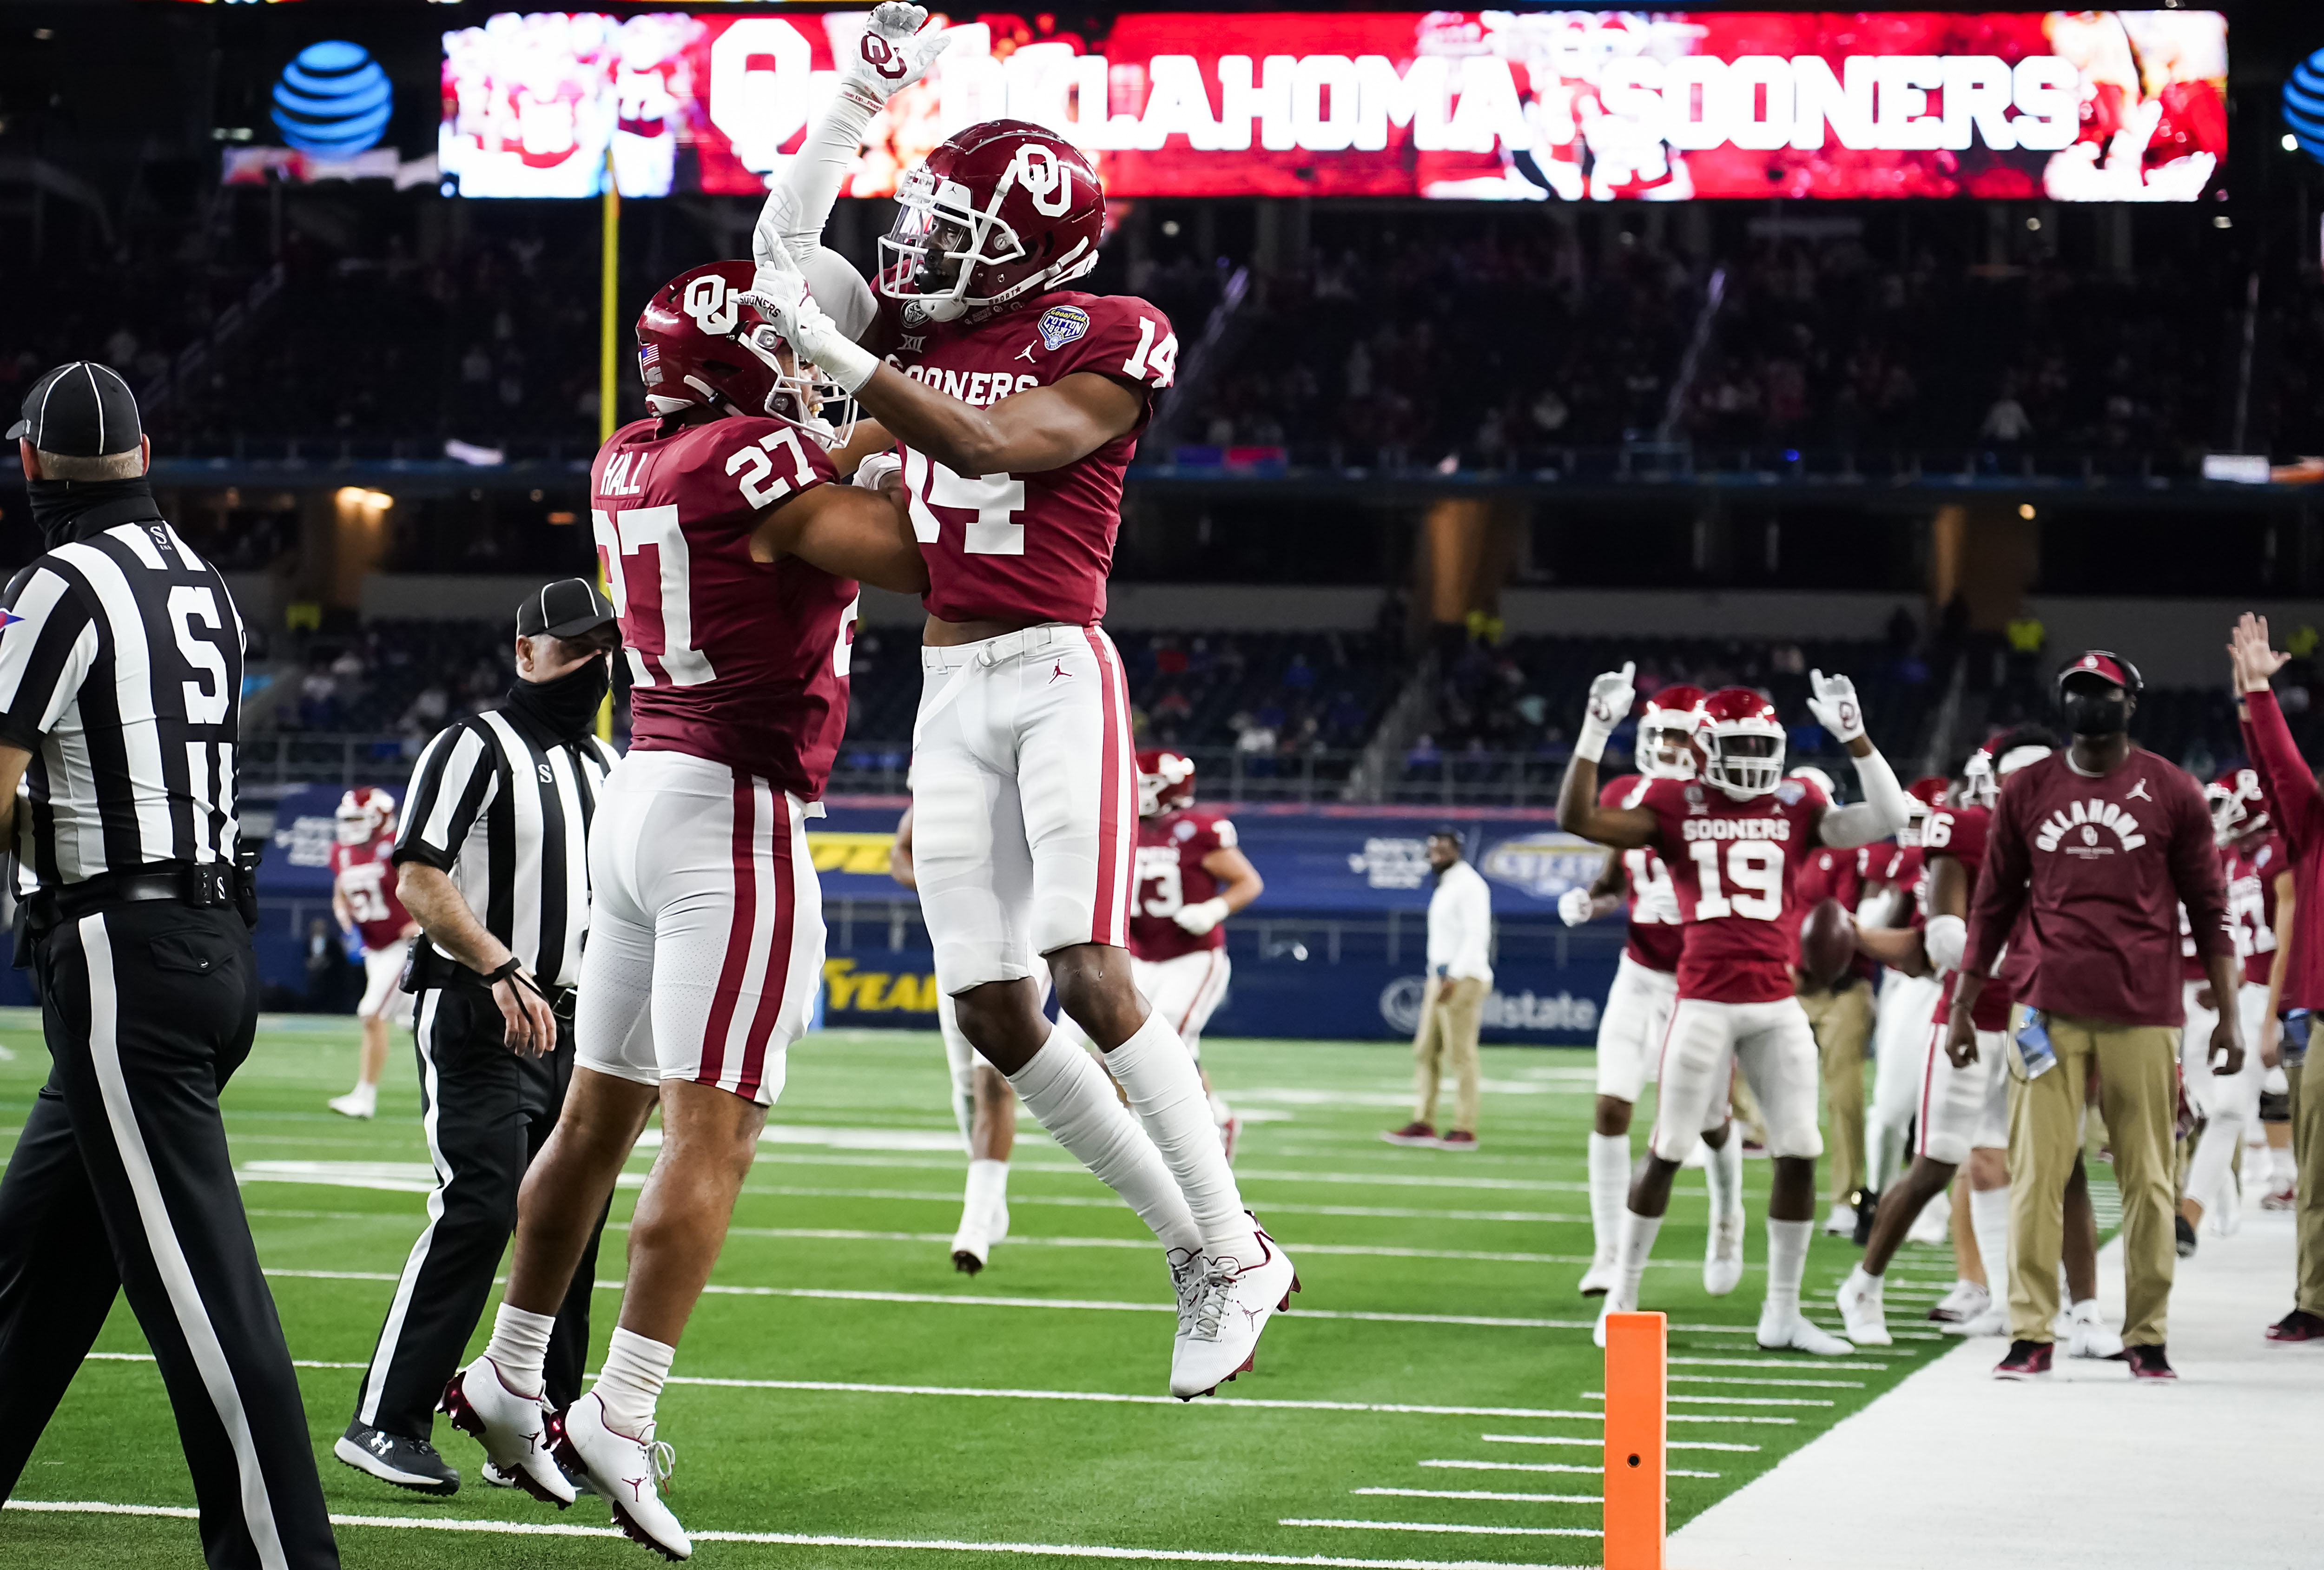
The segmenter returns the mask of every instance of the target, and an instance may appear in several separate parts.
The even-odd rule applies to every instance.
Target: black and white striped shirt
[[[46,552],[15,577],[0,603],[0,741],[33,753],[25,779],[26,809],[18,812],[19,893],[51,889],[159,862],[232,863],[235,833],[235,770],[244,658],[244,628],[222,575],[191,550],[167,522],[157,519],[118,525]]]
[[[577,979],[590,903],[587,835],[604,776],[619,754],[595,736],[570,743],[544,738],[519,715],[496,709],[457,721],[433,738],[418,760],[402,811],[392,860],[419,862],[447,872],[459,893],[489,931],[547,985],[572,985]]]

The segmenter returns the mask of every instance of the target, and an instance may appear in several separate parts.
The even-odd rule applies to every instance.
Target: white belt
[[[933,697],[923,704],[916,717],[912,746],[918,751],[925,725],[956,700],[965,679],[973,670],[991,668],[1007,660],[1073,644],[1086,649],[1086,628],[1065,623],[1043,623],[966,644],[945,646],[922,646],[924,673],[951,672]]]

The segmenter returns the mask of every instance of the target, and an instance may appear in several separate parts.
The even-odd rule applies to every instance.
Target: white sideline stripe
[[[1253,1554],[1211,1551],[1130,1548],[1088,1545],[1055,1545],[862,1538],[816,1534],[694,1531],[693,1540],[760,1545],[957,1552],[1177,1563],[1199,1563],[1315,1567],[1319,1570],[1573,1570],[1567,1566],[1480,1562]],[[333,1514],[328,1519],[333,1526],[522,1537],[621,1538],[620,1529],[551,1522],[472,1520]],[[81,1501],[49,1501],[10,1499],[0,1508],[47,1513],[99,1514],[198,1519],[199,1510],[190,1508]]]
[[[883,1384],[842,1381],[772,1381],[672,1376],[667,1383],[719,1388],[780,1390],[822,1392],[999,1399],[1114,1404],[1146,1404],[1181,1408],[1190,1404],[1167,1395]],[[1601,1420],[1599,1414],[1561,1412],[1545,1409],[1269,1399],[1212,1397],[1198,1403],[1202,1407],[1232,1407],[1268,1409],[1343,1411],[1415,1415],[1506,1417],[1541,1419],[1576,1418]]]
[[[1603,1438],[1540,1436],[1524,1436],[1486,1433],[1479,1436],[1483,1442],[1545,1445],[1582,1446],[1602,1448]],[[1752,1453],[1757,1453],[1762,1447],[1752,1444],[1704,1441],[1666,1441],[1665,1448]]]
[[[1583,1224],[1592,1219],[1589,1215],[1529,1211],[1457,1210],[1271,1203],[1266,1208],[1277,1213],[1361,1218],[1487,1221],[1525,1223]],[[957,1206],[962,1198],[958,1190],[938,1191],[836,1188],[781,1186],[745,1186],[740,1192],[750,1196],[922,1201]],[[1022,1205],[1119,1209],[1122,1202],[1111,1196],[1047,1196],[1012,1194],[1009,1198],[1012,1207]]]
[[[1703,1384],[1859,1390],[1865,1388],[1862,1381],[1752,1378],[1671,1374],[1666,1376],[1666,1382]]]
[[[1562,1503],[1600,1505],[1603,1502],[1600,1495],[1572,1495],[1498,1492],[1477,1490],[1440,1490],[1366,1487],[1351,1490],[1353,1495],[1427,1498],[1534,1503]]]
[[[1466,1261],[1536,1264],[1589,1263],[1589,1258],[1523,1251],[1461,1251],[1401,1247],[1303,1243],[1301,1255]],[[922,1233],[812,1228],[759,1228],[730,1227],[727,1236],[818,1241],[870,1241],[925,1243],[950,1243],[956,1234],[953,1232]],[[1007,1242],[1038,1246],[1150,1251],[1157,1246],[1153,1239],[1027,1235],[1012,1233]],[[626,1226],[609,1223],[606,1230],[626,1230]]]
[[[125,1082],[117,1034],[118,995],[110,935],[102,912],[82,917],[77,925],[90,995],[89,1050],[113,1140],[138,1212],[149,1251],[179,1328],[235,1459],[243,1523],[263,1570],[289,1570],[265,1475],[257,1456],[252,1427],[235,1376],[174,1228]]]
[[[152,1353],[143,1353],[92,1351],[85,1354],[84,1361],[98,1361],[150,1363],[157,1361]],[[368,1368],[366,1362],[292,1359],[292,1367],[325,1370],[346,1370]]]
[[[1285,1518],[1277,1520],[1280,1527],[1416,1532],[1448,1535],[1601,1537],[1600,1529],[1565,1527],[1523,1527],[1323,1519]]]
[[[1717,1357],[1670,1356],[1665,1361],[1671,1366],[1753,1368],[1785,1367],[1798,1368],[1803,1365],[1795,1357],[1720,1358]],[[1884,1366],[1877,1363],[1861,1363],[1845,1358],[1841,1359],[1817,1360],[1813,1366],[1820,1371],[1825,1369],[1855,1371],[1886,1371]]]
[[[1419,1467],[1429,1468],[1548,1473],[1575,1473],[1602,1475],[1602,1467],[1554,1463],[1514,1463],[1459,1459],[1425,1459],[1416,1463]],[[1712,1472],[1666,1469],[1665,1476],[1716,1479],[1721,1474]]]
[[[1790,1398],[1755,1398],[1737,1396],[1701,1396],[1666,1395],[1666,1402],[1676,1404],[1772,1407],[1808,1407],[1829,1408],[1836,1403],[1831,1399]],[[1605,1400],[1604,1392],[1586,1390],[1579,1393],[1582,1399]]]

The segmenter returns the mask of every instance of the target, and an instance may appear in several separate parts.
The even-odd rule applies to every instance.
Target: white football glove
[[[850,393],[856,392],[879,366],[877,359],[851,340],[811,297],[806,278],[786,245],[777,240],[756,263],[752,288],[742,297],[771,320],[798,357],[813,364]]]
[[[948,29],[921,31],[929,13],[922,5],[887,0],[874,8],[859,40],[856,53],[841,72],[841,86],[867,97],[873,104],[884,104],[895,92],[919,80],[952,42]]]
[[[1835,740],[1844,744],[1866,734],[1861,708],[1852,681],[1843,675],[1826,676],[1819,670],[1811,671],[1811,693],[1807,706]]]
[[[874,491],[882,491],[900,475],[903,466],[901,457],[891,449],[872,454],[862,461],[852,477],[852,483],[856,486]]]
[[[1560,917],[1566,925],[1572,927],[1585,925],[1594,918],[1594,899],[1588,888],[1577,887],[1568,890],[1560,896],[1557,907]]]
[[[1206,936],[1230,914],[1224,898],[1214,898],[1194,905],[1183,907],[1174,914],[1173,919],[1183,929],[1194,936]]]
[[[1575,755],[1597,763],[1613,730],[1628,717],[1635,704],[1635,664],[1627,660],[1619,671],[1601,673],[1591,684],[1585,716],[1574,745]]]

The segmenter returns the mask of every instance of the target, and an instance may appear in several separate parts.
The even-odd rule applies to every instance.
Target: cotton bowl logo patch
[[[1038,321],[1038,328],[1046,347],[1052,351],[1084,337],[1089,329],[1092,320],[1085,309],[1072,306],[1056,306],[1045,310]]]

